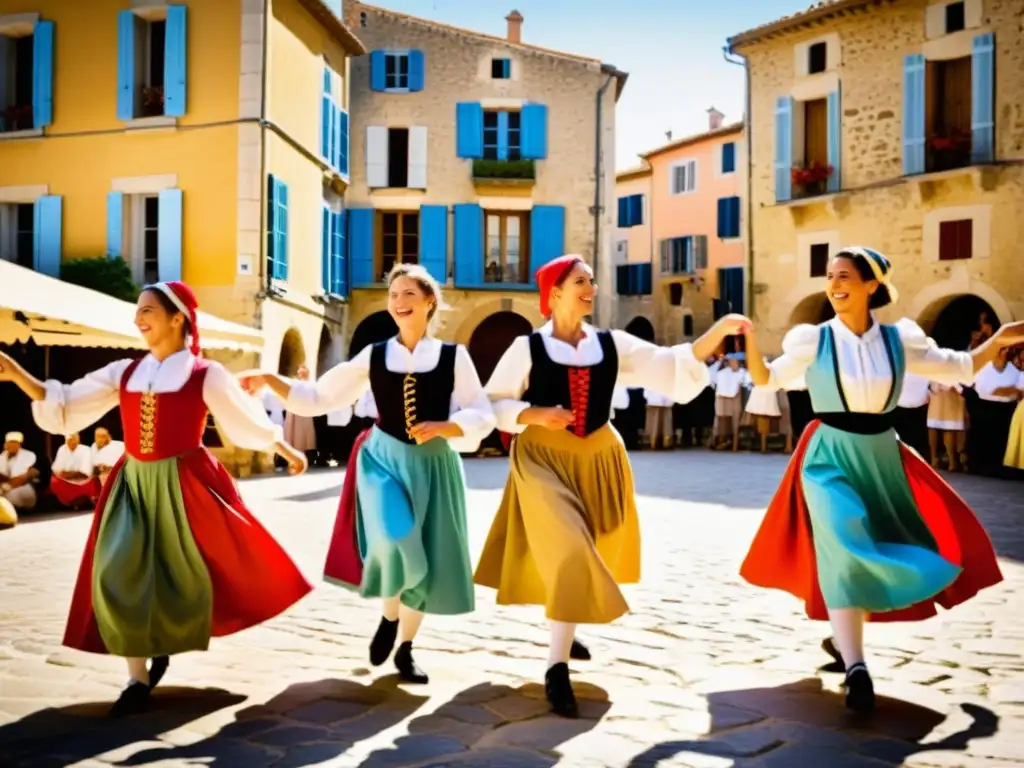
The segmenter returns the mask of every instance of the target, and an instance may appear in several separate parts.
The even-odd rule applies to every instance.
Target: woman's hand
[[[1001,348],[1008,348],[1024,344],[1024,321],[1018,321],[1004,324],[996,331],[994,337]]]
[[[736,313],[732,313],[722,317],[716,324],[723,337],[752,333],[753,331],[753,324],[746,316]]]
[[[8,382],[12,382],[16,380],[17,373],[20,367],[14,360],[5,353],[0,350],[0,381]]]
[[[0,382],[11,382],[17,385],[31,399],[35,401],[41,401],[45,399],[45,388],[43,383],[26,372],[15,360],[0,350]]]
[[[308,462],[305,454],[297,450],[289,444],[284,442],[279,442],[276,447],[276,452],[287,461],[287,468],[289,475],[298,475],[303,473],[308,468]]]
[[[412,426],[409,430],[409,435],[414,439],[417,444],[422,444],[438,437],[446,439],[461,437],[464,433],[462,429],[457,423],[450,421],[436,422],[426,421],[428,422],[420,422]]]
[[[519,417],[519,423],[531,426],[537,426],[548,429],[555,430],[565,429],[575,422],[575,417],[572,411],[557,406],[555,407],[531,407],[524,410]]]
[[[250,395],[257,395],[267,384],[266,378],[263,372],[255,370],[249,370],[237,374],[237,378],[242,388]]]

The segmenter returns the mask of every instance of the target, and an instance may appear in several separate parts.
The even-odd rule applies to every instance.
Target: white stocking
[[[126,657],[130,677],[132,682],[139,682],[149,686],[150,680],[146,658],[130,657]]]
[[[400,618],[399,633],[399,643],[411,642],[415,637],[420,627],[424,617],[424,613],[412,609],[402,605],[399,611]]]
[[[382,602],[382,614],[385,619],[393,622],[399,620],[400,600],[400,595],[388,598],[384,598]]]
[[[828,611],[836,645],[847,668],[859,662],[864,662],[863,629],[866,616],[864,610],[857,608],[845,608],[843,609],[832,609]]]
[[[559,663],[569,662],[571,647],[575,636],[576,624],[556,621],[551,621],[551,640],[549,648],[548,669]]]

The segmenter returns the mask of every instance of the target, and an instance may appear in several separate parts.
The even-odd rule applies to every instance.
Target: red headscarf
[[[554,259],[538,269],[535,274],[535,279],[538,285],[541,312],[544,317],[550,317],[551,313],[550,303],[550,295],[553,288],[565,279],[576,265],[585,262],[578,254],[567,254]]]
[[[176,308],[184,314],[189,321],[191,341],[190,350],[191,354],[198,357],[200,353],[200,341],[197,320],[198,301],[192,289],[185,283],[178,281],[156,283],[150,287],[161,292],[174,304]]]

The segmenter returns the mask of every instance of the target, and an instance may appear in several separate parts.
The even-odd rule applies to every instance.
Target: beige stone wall
[[[582,253],[589,261],[595,253],[595,221],[591,210],[595,203],[596,100],[598,91],[608,79],[598,62],[546,53],[383,12],[352,2],[346,2],[346,21],[368,49],[393,48],[423,50],[425,58],[425,88],[421,92],[402,94],[381,93],[370,90],[370,56],[354,58],[350,62],[351,136],[351,184],[346,195],[346,206],[414,210],[420,205],[477,202],[486,207],[525,211],[537,203],[565,206],[565,251]],[[472,185],[471,161],[456,156],[456,103],[479,100],[485,107],[518,106],[527,101],[548,105],[548,158],[537,162],[537,181],[529,196],[498,197],[498,189],[482,193]],[[428,130],[427,190],[368,190],[366,167],[366,126],[423,126]],[[605,168],[600,181],[603,207],[598,244],[598,281],[604,286],[611,286],[615,275],[612,254],[615,200],[614,153],[615,125],[615,81],[605,91],[601,143]],[[517,307],[536,306],[536,293],[450,290],[448,300],[457,308],[448,320],[449,328],[456,317],[480,317],[479,307],[499,306],[507,298]],[[383,305],[383,291],[355,291],[348,331],[349,337],[371,306]],[[508,80],[491,80],[490,69],[492,57],[511,58],[513,78]],[[616,308],[613,295],[606,290],[598,311],[601,325],[614,325]],[[451,262],[451,218],[449,222],[449,266]],[[524,40],[529,38],[528,19],[524,28]],[[469,301],[476,309],[462,308]]]
[[[894,281],[902,294],[899,303],[881,314],[883,321],[908,316],[928,326],[948,300],[971,293],[987,301],[1003,321],[1024,316],[1024,265],[1019,245],[1024,239],[1024,123],[1019,108],[1024,99],[1024,38],[1020,33],[1020,0],[983,0],[982,26],[938,40],[926,40],[927,1],[921,0],[884,6],[830,22],[828,28],[796,32],[740,50],[750,61],[752,94],[752,160],[753,234],[752,251],[753,313],[764,337],[765,352],[777,351],[783,334],[793,322],[812,318],[825,281],[809,277],[809,246],[813,242],[868,245],[885,253],[894,264]],[[964,41],[985,30],[996,35],[996,165],[962,173],[933,174],[915,179],[902,177],[902,84],[904,55],[921,52],[934,57],[964,48]],[[775,202],[773,167],[775,148],[774,108],[777,97],[832,89],[838,81],[842,90],[842,193],[812,206]],[[794,47],[825,35],[837,35],[842,66],[834,73],[797,77]],[[937,261],[937,232],[940,219],[974,218],[974,258],[960,261]]]

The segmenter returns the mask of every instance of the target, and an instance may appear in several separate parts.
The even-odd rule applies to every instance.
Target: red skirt
[[[83,482],[70,482],[56,475],[52,475],[50,483],[50,490],[61,505],[67,507],[73,507],[80,503],[87,502],[94,502],[99,496],[102,489],[99,479],[94,476]]]
[[[225,636],[262,623],[284,611],[311,591],[312,587],[280,545],[246,508],[234,481],[222,465],[205,448],[177,457],[180,488],[190,530],[209,573],[213,591],[212,636]],[[92,599],[94,554],[101,521],[109,496],[127,459],[123,456],[113,469],[96,505],[92,526],[81,563],[69,613],[63,643],[71,648],[94,653],[108,653],[96,624]]]
[[[921,621],[937,615],[937,604],[948,610],[1003,580],[989,537],[967,504],[934,470],[906,445],[900,444],[900,452],[911,491],[921,516],[937,542],[939,554],[963,569],[953,584],[927,601],[894,611],[868,614],[868,620],[876,622]],[[819,585],[812,526],[801,485],[801,468],[810,442],[821,421],[812,421],[805,430],[740,570],[740,576],[753,585],[788,592],[804,602],[806,615],[813,620],[828,620],[828,613]]]
[[[363,562],[358,545],[356,519],[356,483],[358,454],[371,432],[372,427],[359,434],[354,442],[346,468],[346,472],[332,537],[329,545],[324,568],[324,579],[330,581],[357,588],[362,584]]]

